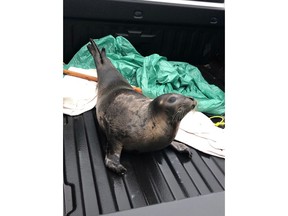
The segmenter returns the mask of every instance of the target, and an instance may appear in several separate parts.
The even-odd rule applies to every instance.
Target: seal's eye
[[[169,103],[172,103],[176,101],[176,97],[170,97],[168,100]]]

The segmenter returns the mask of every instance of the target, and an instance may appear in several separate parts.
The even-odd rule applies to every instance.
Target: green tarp
[[[179,93],[186,96],[194,97],[198,102],[197,110],[201,112],[208,113],[214,115],[223,115],[225,112],[225,93],[217,86],[209,84],[203,77],[198,68],[189,64],[184,62],[168,61],[166,57],[161,56],[157,54],[153,54],[145,57],[140,54],[127,39],[121,36],[115,38],[109,34],[108,36],[95,40],[100,49],[105,46],[107,56],[113,64],[129,82],[130,84],[141,88],[145,96],[153,98],[166,93]],[[86,69],[96,68],[92,57],[87,48],[87,43],[73,57],[68,64],[64,65],[64,69],[68,69],[70,66]]]

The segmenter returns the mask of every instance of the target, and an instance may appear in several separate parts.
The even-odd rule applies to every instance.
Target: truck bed
[[[104,215],[112,213],[119,213],[140,208],[136,211],[128,211],[132,215],[140,215],[148,212],[147,208],[141,208],[156,205],[160,206],[157,208],[149,208],[151,212],[160,212],[159,208],[165,204],[163,210],[168,206],[173,209],[174,202],[178,201],[177,209],[182,206],[180,210],[184,214],[186,210],[191,213],[204,211],[202,207],[215,200],[214,207],[206,209],[206,211],[216,210],[213,215],[224,215],[219,212],[224,212],[225,169],[225,160],[221,158],[216,157],[205,154],[193,149],[193,155],[191,160],[186,155],[175,151],[170,147],[160,151],[140,154],[124,152],[121,157],[121,161],[128,171],[124,176],[119,176],[106,168],[104,162],[104,150],[105,140],[98,128],[94,109],[75,117],[63,115],[64,136],[64,215]],[[202,204],[196,205],[194,200],[196,200]],[[129,215],[127,213],[118,215]],[[190,206],[195,204],[194,208]]]

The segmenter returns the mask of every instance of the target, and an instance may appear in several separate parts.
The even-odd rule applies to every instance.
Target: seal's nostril
[[[193,102],[194,100],[194,98],[190,97],[188,98],[191,99]]]

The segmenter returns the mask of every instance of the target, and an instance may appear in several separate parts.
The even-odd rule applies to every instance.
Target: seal
[[[136,92],[122,75],[113,65],[106,55],[106,52],[104,48],[100,51],[93,39],[90,39],[90,43],[86,46],[93,57],[98,76],[98,91],[96,109],[96,115],[100,128],[106,136],[107,140],[107,146],[105,158],[105,163],[106,167],[119,174],[124,174],[127,170],[120,162],[120,158],[122,150],[128,151],[147,152],[160,150],[170,145],[180,152],[187,152],[191,158],[192,153],[189,147],[181,143],[173,142],[179,127],[179,123],[188,112],[194,109],[197,104],[196,100],[190,97],[186,97],[180,94],[164,94],[154,99],[149,98],[140,93]]]

